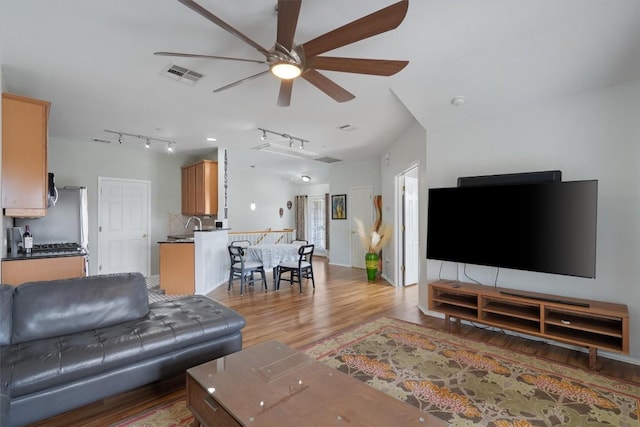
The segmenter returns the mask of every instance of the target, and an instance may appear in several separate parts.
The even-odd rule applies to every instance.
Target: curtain
[[[330,197],[329,193],[325,193],[325,249],[328,250],[330,249],[330,228],[329,230],[330,224],[330,214],[331,208],[330,201]]]
[[[295,197],[295,219],[296,235],[296,239],[302,240],[306,240],[306,223],[307,201],[307,195],[299,195]]]

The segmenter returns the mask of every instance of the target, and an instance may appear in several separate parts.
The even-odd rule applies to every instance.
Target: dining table
[[[262,262],[265,271],[272,270],[273,274],[274,285],[275,287],[276,274],[275,269],[280,263],[287,262],[294,262],[298,261],[299,257],[298,251],[300,247],[300,244],[279,243],[277,244],[260,244],[248,246],[246,254],[248,261]]]

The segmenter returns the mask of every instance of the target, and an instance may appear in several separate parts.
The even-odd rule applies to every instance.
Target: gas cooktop
[[[32,253],[52,252],[59,253],[68,253],[83,252],[81,247],[78,243],[65,242],[61,243],[52,243],[38,244],[34,244],[32,249]]]

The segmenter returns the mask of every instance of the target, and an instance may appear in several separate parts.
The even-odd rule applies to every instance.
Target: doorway
[[[99,274],[110,274],[126,272],[141,272],[145,277],[149,277],[150,253],[149,228],[150,181],[98,177],[98,268]]]
[[[399,225],[398,229],[401,230],[397,244],[398,249],[397,254],[397,260],[399,280],[400,287],[418,283],[419,279],[419,211],[418,166],[414,165],[398,177],[397,181],[398,185],[398,189]]]

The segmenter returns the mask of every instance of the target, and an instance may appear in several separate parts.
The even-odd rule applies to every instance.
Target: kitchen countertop
[[[194,233],[204,233],[224,231],[229,231],[231,228],[213,228],[211,229],[197,230],[186,233],[181,234],[177,234],[167,235],[167,240],[158,242],[159,243],[188,243],[194,241]]]
[[[65,257],[84,256],[88,254],[85,252],[63,253],[47,252],[43,252],[30,255],[22,254],[22,253],[15,256],[11,256],[3,257],[1,261],[14,261],[36,259]]]

